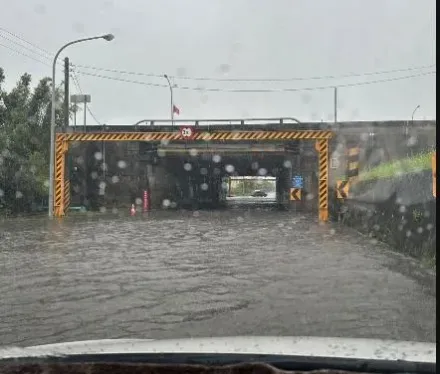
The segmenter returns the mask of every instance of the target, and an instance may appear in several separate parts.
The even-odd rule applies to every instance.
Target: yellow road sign
[[[349,181],[345,180],[343,181],[337,181],[337,189],[336,187],[337,197],[339,199],[344,199],[348,198],[349,188]]]
[[[290,200],[293,201],[297,201],[301,200],[301,189],[297,188],[291,188],[290,191]]]

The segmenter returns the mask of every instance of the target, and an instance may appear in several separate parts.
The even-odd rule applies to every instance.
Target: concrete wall
[[[432,194],[432,176],[431,171],[424,171],[419,173],[407,174],[399,177],[358,183],[351,191],[352,197],[345,201],[337,200],[335,191],[331,190],[330,208],[331,218],[344,224],[353,227],[370,236],[374,240],[378,240],[388,244],[396,250],[427,261],[432,265],[436,258],[436,201]]]

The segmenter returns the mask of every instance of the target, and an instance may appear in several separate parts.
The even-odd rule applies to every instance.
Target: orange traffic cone
[[[134,204],[132,204],[131,207],[130,212],[131,216],[134,216],[136,213],[136,209]]]

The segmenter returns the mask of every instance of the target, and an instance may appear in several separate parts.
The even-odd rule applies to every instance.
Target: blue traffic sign
[[[302,189],[303,187],[303,177],[298,175],[294,176],[293,176],[291,181],[292,185],[292,188]]]

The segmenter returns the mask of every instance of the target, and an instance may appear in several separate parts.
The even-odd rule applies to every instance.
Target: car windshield
[[[388,340],[434,343],[436,335],[436,20],[434,0],[283,0],[273,1],[237,0],[85,1],[1,0],[0,45],[0,349],[103,339],[163,339],[249,337],[295,337]]]

